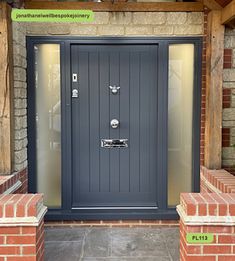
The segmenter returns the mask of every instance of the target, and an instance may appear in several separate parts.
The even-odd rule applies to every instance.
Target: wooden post
[[[0,2],[0,174],[11,174],[12,170],[12,145],[12,129],[13,131],[12,122],[13,118],[11,97],[13,83],[13,79],[12,72],[13,74],[12,55],[12,34],[10,12],[10,7],[4,2]]]
[[[223,70],[224,37],[224,27],[221,23],[221,11],[213,10],[208,15],[207,42],[206,59],[207,57],[206,76],[206,115],[205,138],[205,166],[210,169],[217,169],[221,168],[222,142],[222,92]]]

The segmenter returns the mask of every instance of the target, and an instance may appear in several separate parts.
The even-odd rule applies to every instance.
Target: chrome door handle
[[[110,90],[111,90],[112,94],[117,94],[119,89],[120,89],[120,86],[119,86],[113,85],[115,86],[109,86]]]

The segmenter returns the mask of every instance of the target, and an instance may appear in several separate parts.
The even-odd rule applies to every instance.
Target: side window
[[[37,192],[44,193],[45,204],[50,207],[61,207],[61,109],[60,86],[60,44],[37,44],[34,46],[35,60],[35,71],[36,117],[36,158]]]
[[[194,77],[194,44],[173,44],[169,46],[169,63],[168,86],[168,203],[169,207],[173,207],[179,203],[179,194],[182,192],[191,192],[192,188],[193,156],[193,99]]]

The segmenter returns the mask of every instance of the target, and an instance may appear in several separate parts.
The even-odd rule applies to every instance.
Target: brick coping
[[[22,182],[19,180],[19,176],[17,172],[10,175],[0,175],[0,193],[3,194],[8,194],[13,193],[17,190],[22,186]]]
[[[196,226],[204,226],[208,225],[213,226],[234,226],[235,224],[235,216],[190,216],[186,214],[182,206],[180,205],[178,205],[176,209],[181,219],[185,225]]]
[[[207,187],[213,192],[219,193],[217,192],[228,193],[235,193],[235,177],[231,174],[225,170],[221,169],[217,170],[210,170],[203,166],[201,166],[200,169],[200,174],[201,182],[204,182]]]
[[[23,226],[38,226],[42,220],[47,210],[47,207],[43,205],[43,194],[10,194],[8,195],[0,195],[0,226],[6,227]]]
[[[180,205],[177,206],[177,211],[183,223],[190,225],[207,225],[207,224],[211,225],[234,226],[235,224],[235,193],[181,193],[180,198]]]
[[[20,217],[4,218],[0,218],[0,226],[2,227],[6,227],[31,226],[39,226],[40,223],[44,217],[47,211],[47,207],[43,206],[41,206],[41,208],[36,217]]]
[[[217,193],[221,193],[221,190],[220,190],[213,185],[202,175],[201,174],[201,178],[200,178],[203,183],[204,181],[204,183],[207,187],[208,188],[212,191],[211,192]]]

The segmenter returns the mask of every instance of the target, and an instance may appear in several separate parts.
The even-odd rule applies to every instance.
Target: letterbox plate
[[[128,146],[128,139],[101,139],[101,147],[104,148],[127,148]]]

